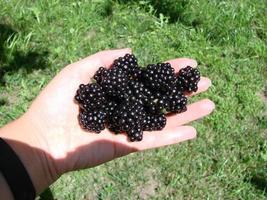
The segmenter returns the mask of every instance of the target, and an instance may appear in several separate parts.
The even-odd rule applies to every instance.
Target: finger
[[[129,48],[124,48],[126,49],[110,50],[102,51],[98,53],[93,55],[96,59],[100,59],[101,64],[106,67],[110,67],[114,61],[116,59],[123,56],[128,53],[131,53],[131,49]]]
[[[138,142],[130,142],[126,134],[113,135],[114,146],[116,154],[115,158],[116,157],[119,157],[125,155],[126,155],[132,152],[139,151],[147,149],[155,148],[164,146],[178,143],[195,138],[196,136],[196,129],[190,126],[182,126],[171,129],[165,129],[161,131],[145,132],[144,133],[142,141]]]
[[[186,124],[193,121],[201,118],[208,115],[214,110],[215,106],[215,105],[212,101],[208,99],[204,99],[204,100],[199,101],[190,105],[187,107],[187,111],[183,113],[171,115],[167,117],[167,123],[166,127],[171,128],[176,127],[181,125]]]
[[[126,49],[108,50],[102,51],[90,56],[76,62],[70,65],[69,67],[74,68],[75,68],[80,71],[80,72],[89,74],[94,73],[100,66],[109,67],[113,62],[113,61],[119,57],[121,57],[128,53],[131,53],[131,49],[129,48],[124,48]]]
[[[196,136],[196,129],[190,126],[181,126],[173,129],[165,129],[161,131],[145,132],[143,136],[143,140],[140,142],[136,142],[131,144],[132,148],[133,148],[139,151],[154,148],[160,147],[164,146],[178,143],[195,138]]]
[[[210,79],[206,77],[201,77],[200,81],[198,83],[198,88],[197,92],[195,92],[185,95],[188,96],[190,96],[188,97],[204,92],[208,90],[208,89],[212,84]]]
[[[197,63],[196,60],[188,58],[176,58],[178,59],[174,59],[166,61],[167,63],[168,61],[175,70],[177,72],[182,68],[187,67],[185,66],[190,66],[194,68],[197,67]]]

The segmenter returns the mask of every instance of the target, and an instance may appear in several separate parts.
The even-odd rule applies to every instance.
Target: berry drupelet
[[[193,68],[189,66],[187,66],[187,67],[180,70],[177,77],[177,86],[180,90],[180,91],[189,93],[194,92],[195,92],[198,90],[198,86],[197,85],[200,80],[200,73],[198,69],[197,68]]]

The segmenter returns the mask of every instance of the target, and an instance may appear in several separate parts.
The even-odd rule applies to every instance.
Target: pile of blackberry
[[[149,64],[146,68],[139,67],[137,58],[131,54],[128,54],[115,60],[109,69],[102,67],[98,69],[93,77],[93,83],[88,83],[87,85],[81,84],[78,89],[75,98],[80,108],[80,112],[78,117],[81,127],[86,130],[99,133],[107,127],[112,131],[116,133],[126,133],[131,141],[141,141],[143,138],[143,131],[151,131],[162,130],[165,126],[167,121],[165,115],[169,113],[181,113],[186,111],[187,99],[186,94],[197,91],[197,85],[200,79],[200,74],[198,69],[187,66],[176,73],[173,67],[168,63]]]

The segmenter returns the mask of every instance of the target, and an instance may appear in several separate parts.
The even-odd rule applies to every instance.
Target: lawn
[[[213,114],[192,124],[198,129],[198,138],[193,141],[168,147],[130,155],[94,168],[66,174],[41,195],[40,199],[56,199],[60,200],[83,199],[267,199],[267,48],[267,0],[208,0],[154,0],[134,1],[82,0],[78,1],[48,0],[39,1],[21,0],[0,0],[0,127],[16,118],[26,111],[32,101],[46,84],[67,64],[98,51],[111,48],[132,47],[141,64],[157,62],[177,57],[191,57],[197,60],[202,74],[211,78],[213,85],[209,91],[191,99],[191,102],[204,98],[209,98],[215,102],[217,108]]]

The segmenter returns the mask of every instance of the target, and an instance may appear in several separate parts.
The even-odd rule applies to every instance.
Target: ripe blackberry
[[[102,81],[102,77],[106,75],[107,73],[107,69],[103,67],[100,67],[96,72],[94,76],[93,77],[97,83],[101,84]]]
[[[152,95],[151,91],[146,87],[144,85],[142,82],[139,82],[135,80],[130,80],[128,83],[128,88],[127,93],[129,97],[134,97],[138,100],[143,104],[144,104],[148,103],[150,98]]]
[[[116,133],[117,133],[121,132],[120,128],[117,123],[118,118],[119,117],[114,115],[114,114],[118,108],[118,103],[114,101],[111,101],[109,102],[105,105],[104,106],[105,111],[107,114],[107,127],[112,131]]]
[[[106,103],[103,107],[103,108],[107,114],[107,118],[108,117],[112,116],[115,111],[116,110],[118,105],[117,102],[113,101],[110,101]]]
[[[143,107],[138,101],[126,100],[118,107],[118,108],[114,113],[112,117],[113,118],[110,122],[112,127],[120,127],[120,131],[124,131],[125,132],[129,131],[135,127],[142,122],[145,116],[144,108]]]
[[[175,87],[168,93],[167,94],[167,101],[168,106],[166,107],[166,111],[168,112],[172,112],[179,113],[184,112],[188,109],[186,108],[187,102],[187,97],[176,87]]]
[[[141,75],[141,69],[139,68],[137,58],[132,54],[126,54],[124,57],[120,57],[114,61],[113,65],[111,66],[114,68],[118,68],[123,70],[128,76],[128,77],[137,78]]]
[[[167,111],[171,112],[180,113],[185,112],[187,109],[186,105],[187,103],[187,98],[185,96],[181,96],[177,99],[178,98],[172,98],[169,103],[169,109]]]
[[[128,80],[128,78],[127,76],[122,69],[116,68],[112,68],[107,71],[106,75],[102,77],[102,80],[101,85],[103,88],[106,94],[112,97],[117,97],[115,98],[121,99],[125,98]]]
[[[158,90],[162,92],[165,92],[171,89],[173,86],[175,82],[175,70],[171,66],[169,63],[160,63],[156,64],[152,64],[148,65],[146,69],[142,74],[142,76],[144,80],[145,85],[155,90]]]
[[[145,131],[150,131],[161,130],[165,127],[166,123],[166,116],[165,118],[164,114],[156,115],[147,114],[144,120],[143,129]]]
[[[95,83],[91,83],[86,85],[82,84],[79,87],[76,94],[75,99],[80,105],[83,109],[93,109],[101,107],[105,102],[106,101],[105,94],[102,87],[99,84]]]
[[[128,131],[126,132],[130,140],[130,141],[134,142],[135,141],[141,141],[143,138],[143,133],[142,126],[139,124],[137,124],[137,125]]]
[[[80,124],[82,127],[84,129],[98,133],[99,133],[106,128],[105,127],[106,112],[105,112],[101,110],[94,110],[90,111],[84,110],[81,109],[81,110],[78,117]]]
[[[148,112],[152,114],[160,114],[162,113],[164,108],[159,104],[157,103],[159,102],[150,101],[152,102],[150,102],[145,105],[145,109],[147,113]]]
[[[198,86],[197,85],[200,80],[200,73],[198,69],[197,68],[193,68],[189,66],[187,66],[179,71],[177,78],[177,85],[179,89],[183,92],[187,92],[192,93],[190,92],[195,92],[198,90]]]
[[[107,118],[107,128],[111,131],[115,133],[119,133],[123,132],[123,131],[119,125],[118,122],[119,116],[113,114]]]
[[[152,114],[161,114],[167,109],[168,105],[168,97],[165,95],[160,94],[162,93],[155,93],[149,97],[149,102],[145,105],[146,111]]]

